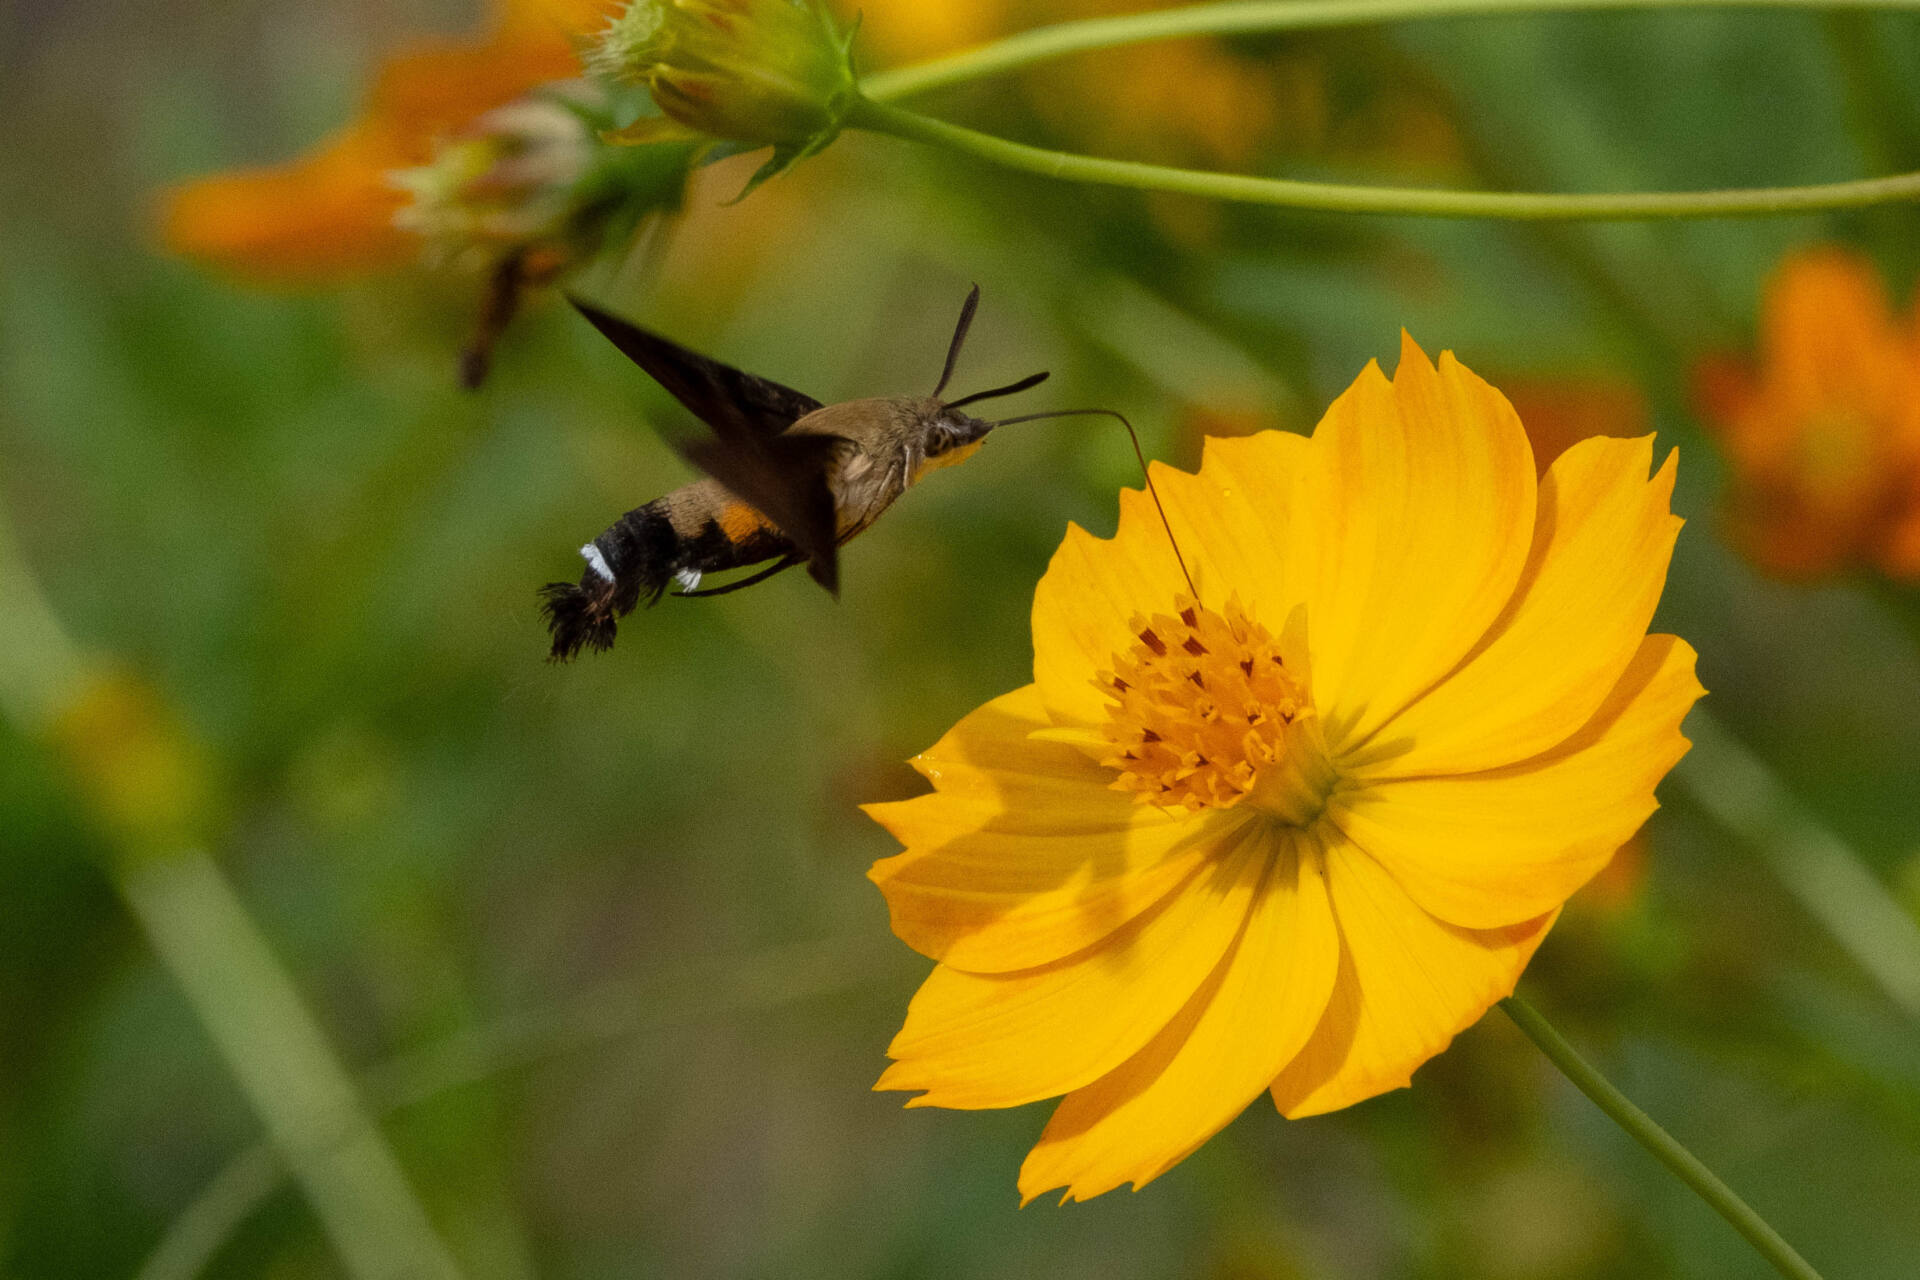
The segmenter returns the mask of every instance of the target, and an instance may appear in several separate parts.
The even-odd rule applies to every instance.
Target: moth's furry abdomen
[[[602,653],[612,647],[617,631],[617,615],[611,604],[611,590],[599,592],[568,583],[550,583],[541,590],[542,610],[552,637],[550,660],[557,662],[569,661],[585,649]]]
[[[581,550],[587,564],[578,583],[551,583],[541,590],[542,610],[552,637],[550,660],[565,663],[584,649],[602,653],[614,644],[619,619],[634,609],[643,597],[657,601],[679,568],[679,545],[661,499],[624,514],[616,524]]]

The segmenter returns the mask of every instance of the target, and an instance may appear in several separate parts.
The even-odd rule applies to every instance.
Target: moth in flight
[[[801,563],[829,593],[838,593],[837,548],[869,527],[900,495],[930,472],[966,459],[994,427],[1030,418],[986,421],[962,412],[970,404],[1031,389],[1049,377],[1045,372],[949,402],[942,400],[977,309],[980,289],[973,287],[963,306],[938,384],[931,395],[867,398],[827,405],[799,392],[708,358],[573,298],[571,303],[605,336],[704,423],[712,433],[678,448],[706,477],[630,511],[580,551],[587,564],[577,584],[552,583],[542,591],[555,661],[567,661],[584,648],[602,652],[613,644],[619,620],[645,599],[653,604],[676,582],[681,596],[709,596],[739,590]],[[764,564],[759,573],[702,591],[704,576]]]

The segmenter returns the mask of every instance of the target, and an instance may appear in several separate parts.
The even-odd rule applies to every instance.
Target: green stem
[[[1516,995],[1501,1001],[1501,1007],[1513,1021],[1579,1090],[1731,1224],[1780,1274],[1794,1280],[1821,1280],[1819,1273],[1756,1212],[1690,1152],[1634,1104],[1577,1053],[1537,1010]]]
[[[1176,38],[1251,35],[1421,19],[1557,13],[1696,8],[1812,10],[1843,9],[1909,11],[1920,7],[1920,0],[1233,0],[1120,16],[1069,22],[1032,30],[931,61],[868,76],[862,82],[863,91],[874,100],[891,100],[1014,70],[1075,53]]]
[[[849,125],[924,143],[1044,177],[1323,212],[1521,220],[1616,220],[1769,216],[1856,207],[1920,198],[1920,171],[1887,177],[1806,186],[1671,193],[1568,194],[1508,193],[1309,182],[1192,170],[1061,152],[1014,142],[865,98],[850,112]]]

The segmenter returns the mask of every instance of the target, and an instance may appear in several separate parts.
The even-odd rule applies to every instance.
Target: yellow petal
[[[1271,860],[1267,842],[1242,838],[1235,849],[1195,873],[1158,904],[1088,950],[1041,968],[1006,974],[973,974],[940,964],[912,1000],[905,1025],[888,1050],[895,1059],[875,1088],[927,1091],[908,1104],[971,1108],[1014,1106],[1066,1093],[1104,1076],[1140,1049],[1189,1002],[1239,933]]]
[[[915,762],[942,790],[907,801],[867,806],[866,811],[906,845],[906,853],[876,863],[869,874],[887,897],[895,933],[921,953],[973,972],[1004,972],[1051,963],[1097,942],[1160,899],[1217,850],[1246,817],[1231,810],[1191,816],[1143,805],[1108,787],[1113,775],[1071,745],[1032,739],[1033,729],[1048,723],[1031,686],[984,705]]]
[[[1648,480],[1652,440],[1594,439],[1577,443],[1557,460],[1541,484],[1537,533],[1515,599],[1478,650],[1461,668],[1383,727],[1349,765],[1369,764],[1374,776],[1413,776],[1472,772],[1524,761],[1566,740],[1591,718],[1637,653],[1666,578],[1668,562],[1681,521],[1670,513],[1675,454]]]
[[[1419,905],[1446,922],[1485,929],[1530,920],[1556,908],[1598,871],[1655,809],[1654,786],[1688,749],[1679,724],[1703,690],[1694,675],[1694,650],[1673,636],[1646,637],[1633,663],[1587,726],[1551,752],[1516,766],[1485,773],[1361,784],[1332,798],[1327,813],[1343,832],[1384,866]]]
[[[965,717],[933,745],[912,759],[910,764],[936,787],[940,805],[926,805],[917,800],[902,806],[871,805],[869,813],[923,815],[938,812],[956,824],[1053,834],[1069,830],[1114,830],[1165,815],[1155,808],[1143,814],[1131,795],[1110,789],[1115,773],[1090,760],[1087,752],[1059,741],[1034,686],[1029,685],[992,700]],[[935,831],[917,838],[940,839],[944,833]],[[916,817],[918,831],[924,833],[926,819]],[[905,844],[913,841],[896,831]]]
[[[1310,1037],[1333,985],[1339,947],[1319,862],[1297,836],[1279,836],[1266,827],[1262,838],[1275,842],[1272,867],[1236,944],[1194,998],[1145,1048],[1109,1075],[1065,1097],[1020,1171],[1020,1190],[1026,1199],[1063,1184],[1069,1197],[1084,1199],[1130,1181],[1138,1187],[1165,1171],[1233,1119]]]
[[[1330,408],[1315,433],[1313,518],[1320,522],[1319,556],[1302,567],[1300,587],[1309,612],[1315,677],[1314,697],[1331,743],[1370,732],[1449,672],[1474,647],[1511,599],[1525,564],[1535,522],[1536,482],[1530,447],[1520,422],[1505,398],[1445,353],[1438,370],[1404,333],[1401,361],[1391,386],[1373,365]]]
[[[1218,610],[1229,596],[1237,595],[1251,615],[1276,632],[1302,596],[1287,580],[1289,558],[1318,533],[1304,517],[1312,444],[1303,436],[1270,430],[1248,437],[1206,439],[1203,466],[1197,475],[1155,465],[1151,472],[1183,551],[1188,553],[1203,602]]]
[[[1167,612],[1187,586],[1166,534],[1143,491],[1122,490],[1121,515],[1115,538],[1102,541],[1072,523],[1036,590],[1032,614],[1035,684],[1054,719],[1077,724],[1100,724],[1107,719],[1109,701],[1093,684],[1094,676],[1136,641],[1128,622],[1138,613]],[[1199,549],[1182,546],[1191,561]]]
[[[1508,995],[1554,918],[1551,914],[1521,925],[1477,932],[1445,924],[1423,911],[1379,864],[1337,835],[1328,859],[1327,884],[1343,947],[1339,975],[1315,1035],[1271,1085],[1276,1106],[1290,1118],[1329,1112],[1409,1083],[1414,1070],[1446,1047],[1454,1035],[1476,1021],[1494,1002]]]

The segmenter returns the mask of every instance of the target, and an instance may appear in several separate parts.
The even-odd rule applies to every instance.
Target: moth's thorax
[[[789,429],[790,433],[842,436],[869,452],[880,452],[917,434],[930,415],[928,411],[940,409],[938,402],[911,397],[871,397],[840,402],[824,406],[802,417]]]

